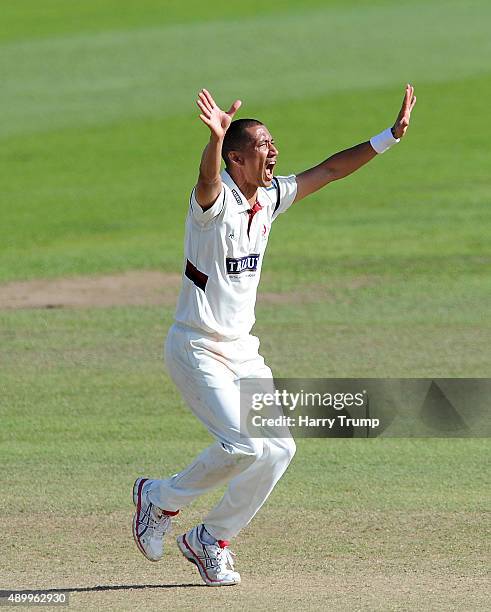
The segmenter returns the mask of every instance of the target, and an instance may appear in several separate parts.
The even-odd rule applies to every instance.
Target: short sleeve
[[[200,225],[204,225],[219,215],[223,209],[225,202],[225,186],[222,184],[222,190],[215,201],[210,208],[203,210],[196,199],[195,192],[195,188],[193,188],[190,198],[190,212],[192,216]]]
[[[297,181],[295,175],[291,175],[287,176],[278,176],[273,178],[273,183],[276,187],[277,199],[273,211],[273,221],[280,214],[285,212],[294,202],[297,192]]]

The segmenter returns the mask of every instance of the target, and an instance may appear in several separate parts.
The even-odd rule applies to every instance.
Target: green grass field
[[[280,148],[279,174],[298,172],[343,148],[369,138],[395,120],[406,81],[415,84],[418,100],[406,141],[356,174],[307,199],[279,219],[270,240],[260,291],[271,298],[258,303],[256,330],[264,356],[278,377],[488,377],[490,372],[491,196],[488,104],[491,88],[489,23],[491,8],[484,0],[399,3],[388,0],[225,3],[139,1],[3,0],[0,24],[1,108],[0,291],[12,281],[119,274],[130,269],[180,273],[186,205],[206,136],[194,106],[196,91],[205,85],[225,106],[238,96],[244,101],[240,116],[259,117],[269,126]],[[300,440],[293,464],[259,515],[233,544],[244,583],[235,589],[206,589],[170,540],[166,561],[150,565],[138,552],[131,538],[131,485],[137,475],[164,476],[183,468],[210,438],[184,405],[162,367],[161,346],[174,311],[173,304],[100,308],[95,301],[92,308],[0,309],[0,524],[1,528],[0,589],[70,589],[72,610],[199,609],[217,605],[229,610],[486,610],[489,551],[485,540],[489,506],[488,439]],[[183,511],[174,535],[192,526],[221,494],[219,490]]]

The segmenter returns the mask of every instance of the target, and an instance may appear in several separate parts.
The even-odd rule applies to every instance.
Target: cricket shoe
[[[195,564],[204,582],[209,586],[224,586],[240,584],[240,574],[234,570],[233,553],[229,550],[227,541],[219,540],[212,544],[207,543],[203,541],[205,526],[199,525],[187,533],[182,535],[177,538],[177,544],[184,557],[189,561]]]
[[[151,561],[158,561],[162,558],[163,552],[163,541],[165,534],[169,532],[171,528],[171,518],[179,512],[167,512],[154,505],[148,498],[148,492],[149,486],[153,481],[146,478],[137,478],[133,487],[133,500],[136,507],[136,511],[133,518],[133,537],[138,548],[145,557]]]

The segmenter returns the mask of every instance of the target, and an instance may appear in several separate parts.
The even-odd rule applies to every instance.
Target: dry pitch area
[[[24,516],[17,526],[2,520],[2,532],[10,536],[1,562],[9,567],[1,583],[23,588],[44,587],[66,589],[70,592],[71,609],[144,610],[199,610],[212,606],[233,610],[443,610],[486,610],[488,600],[487,581],[481,542],[467,543],[480,531],[484,515],[464,513],[364,512],[341,513],[334,511],[303,512],[296,508],[281,517],[271,503],[233,546],[243,581],[240,586],[215,589],[203,586],[194,568],[181,557],[171,535],[165,559],[158,563],[149,563],[137,552],[130,535],[130,511],[88,516],[47,514],[36,510]],[[188,525],[199,518],[196,509],[179,522]],[[29,546],[25,545],[26,532],[29,536]]]
[[[176,301],[176,296],[181,280],[181,274],[165,274],[154,271],[137,271],[114,275],[33,280],[12,282],[0,286],[0,309],[43,308],[89,308],[96,307],[161,305],[172,306]]]
[[[0,309],[63,308],[96,308],[118,306],[160,306],[175,307],[182,276],[177,274],[141,270],[112,275],[16,281],[0,285]],[[316,283],[297,291],[273,292],[260,292],[258,299],[259,304],[279,304],[284,303],[299,304],[333,300],[330,289],[322,284]],[[334,284],[337,289],[343,286],[353,289],[372,286],[378,282],[375,277],[351,277],[343,283],[330,283],[331,290]]]

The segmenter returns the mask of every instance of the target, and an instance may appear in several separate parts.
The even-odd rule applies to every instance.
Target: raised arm
[[[341,179],[356,171],[376,156],[378,152],[382,152],[405,135],[409,125],[411,113],[416,102],[414,94],[414,88],[407,84],[401,108],[393,127],[368,141],[337,153],[327,159],[316,166],[297,175],[297,193],[295,202],[313,193],[333,181]]]
[[[210,130],[210,139],[202,154],[195,194],[198,202],[203,210],[211,207],[219,195],[222,187],[220,175],[222,145],[225,134],[232,121],[233,117],[241,105],[241,101],[236,99],[227,113],[219,108],[208,91],[204,89],[198,93],[197,104],[201,111],[200,118]]]

